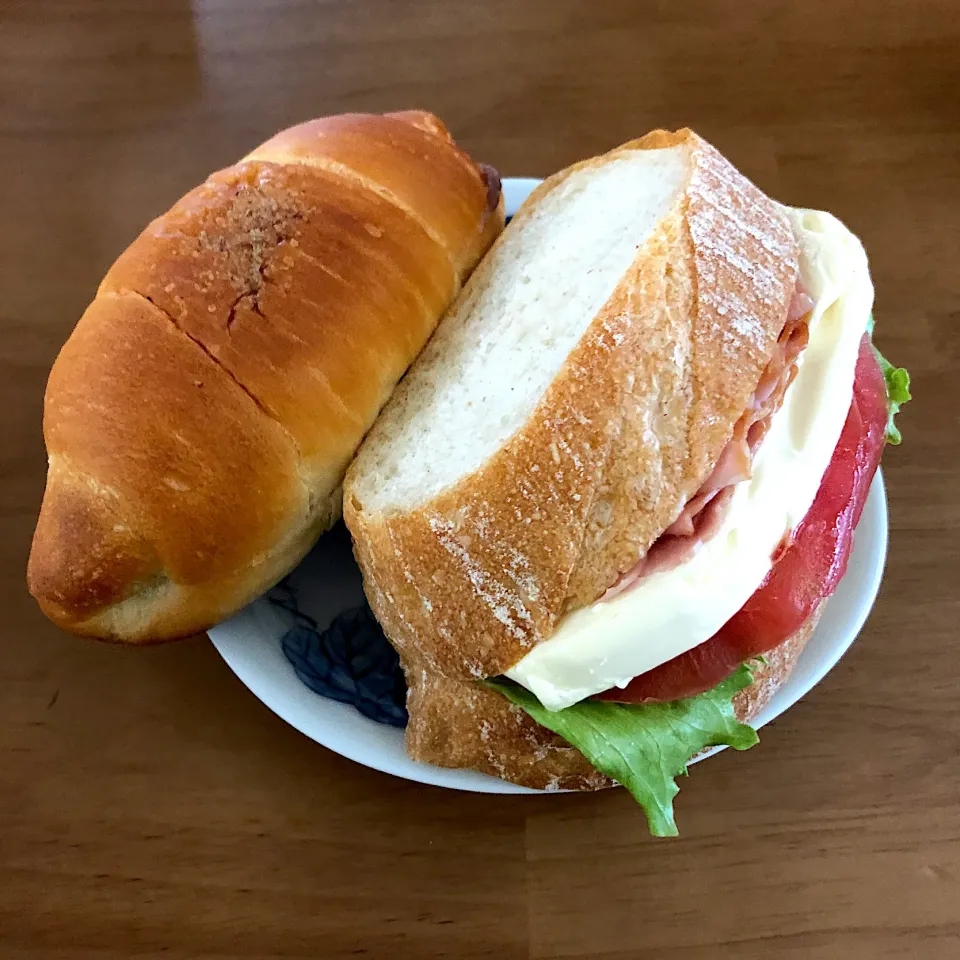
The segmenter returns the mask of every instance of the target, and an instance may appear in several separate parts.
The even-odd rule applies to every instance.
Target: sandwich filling
[[[601,699],[636,704],[666,702],[695,696],[713,688],[744,662],[765,654],[789,640],[811,620],[825,598],[833,593],[846,570],[856,528],[884,447],[891,395],[882,367],[882,359],[873,347],[869,334],[861,339],[855,376],[853,399],[838,443],[814,501],[803,521],[778,551],[769,575],[747,602],[711,639],[635,678],[624,688],[615,688],[599,695]]]
[[[832,215],[815,211],[787,210],[800,247],[801,286],[813,304],[796,297],[778,344],[778,350],[709,480],[685,506],[660,541],[597,602],[564,618],[553,635],[530,652],[506,674],[534,694],[547,710],[559,710],[606,690],[627,687],[633,679],[710,640],[747,602],[771,572],[784,543],[789,543],[814,501],[837,445],[851,406],[858,354],[869,319],[873,296],[866,256],[857,238]]]
[[[786,390],[796,375],[798,357],[807,344],[809,314],[814,302],[798,286],[787,321],[774,348],[774,353],[744,413],[734,426],[733,435],[722,451],[713,470],[696,494],[686,503],[679,515],[635,565],[621,576],[605,593],[601,600],[609,600],[629,589],[646,576],[673,568],[683,562],[718,531],[726,514],[735,485],[751,477],[753,457],[768,430],[772,416],[781,406]]]

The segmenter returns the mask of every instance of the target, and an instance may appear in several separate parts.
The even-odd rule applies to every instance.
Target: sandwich
[[[656,835],[674,835],[676,780],[693,757],[715,745],[746,749],[758,740],[750,722],[789,675],[846,567],[854,531],[886,442],[900,442],[892,416],[909,396],[907,372],[888,364],[871,344],[873,289],[863,245],[840,221],[827,213],[786,207],[770,199],[695,133],[658,131],[550,177],[534,192],[494,244],[380,415],[344,478],[344,511],[370,605],[399,654],[408,685],[407,750],[413,758],[441,766],[471,768],[538,789],[594,790],[620,783],[632,792]]]

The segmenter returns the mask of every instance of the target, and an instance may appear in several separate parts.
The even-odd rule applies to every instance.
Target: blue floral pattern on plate
[[[300,610],[295,588],[285,579],[268,594],[269,601],[292,617],[293,623],[281,638],[282,651],[298,677],[306,686],[319,695],[354,706],[363,715],[376,722],[404,728],[409,720],[405,705],[406,686],[398,656],[366,604],[341,612],[326,629],[320,629],[314,619]]]

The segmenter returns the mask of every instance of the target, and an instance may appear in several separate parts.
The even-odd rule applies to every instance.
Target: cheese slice
[[[851,402],[857,354],[872,309],[873,291],[866,255],[860,242],[838,219],[824,212],[787,209],[800,246],[801,280],[815,303],[810,322],[808,345],[799,358],[797,375],[754,458],[751,478],[737,484],[720,530],[683,564],[645,578],[625,592],[564,617],[554,634],[533,649],[506,674],[534,693],[549,710],[559,710],[604,690],[626,686],[630,680],[708,640],[740,609],[761,584],[772,567],[772,557],[782,538],[799,524],[811,506],[838,441]]]

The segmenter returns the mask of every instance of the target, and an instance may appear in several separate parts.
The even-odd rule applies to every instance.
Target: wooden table
[[[4,0],[0,5],[0,174],[2,178],[0,392],[0,531],[3,653],[0,670],[0,956],[4,960],[320,957],[679,958],[952,958],[960,956],[960,731],[958,418],[960,371],[960,19],[951,0],[657,3],[573,0],[392,3],[387,0]],[[722,754],[685,780],[678,807],[682,839],[655,843],[626,793],[535,798],[462,795],[391,779],[332,755],[286,726],[242,687],[204,638],[146,652],[71,640],[46,623],[24,590],[23,570],[43,483],[41,399],[46,370],[108,265],[146,221],[201,179],[285,125],[325,112],[422,106],[438,112],[470,151],[510,174],[543,174],[660,125],[692,124],[778,199],[831,209],[861,235],[873,258],[880,345],[913,373],[917,397],[902,421],[906,441],[885,460],[891,511],[891,552],[880,600],[858,644],[813,693],[770,728],[750,755]]]

